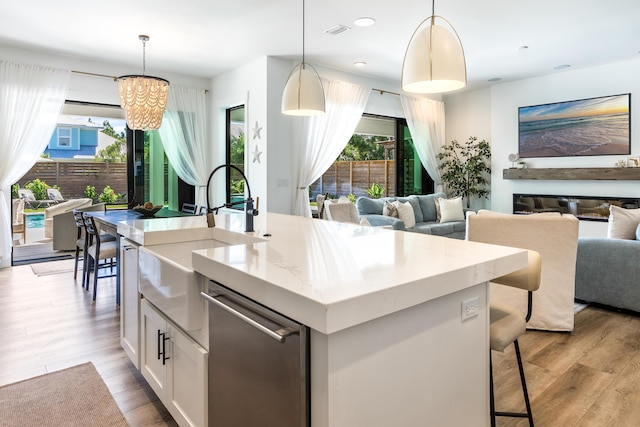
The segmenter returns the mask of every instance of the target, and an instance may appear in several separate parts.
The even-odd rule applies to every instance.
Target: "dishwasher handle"
[[[215,304],[219,307],[262,332],[281,343],[285,342],[286,338],[297,333],[297,330],[289,330],[284,326],[280,329],[274,331],[270,329],[233,308],[222,302],[215,297],[201,291],[200,295],[209,302]]]

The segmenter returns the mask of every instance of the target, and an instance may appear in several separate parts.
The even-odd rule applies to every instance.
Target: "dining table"
[[[117,231],[117,226],[120,221],[137,220],[152,220],[158,218],[167,218],[185,216],[192,216],[193,214],[173,210],[166,208],[162,208],[152,216],[145,216],[141,213],[137,212],[132,209],[112,209],[103,211],[89,212],[94,219],[97,229],[102,233],[109,234],[116,237],[116,303],[120,305],[120,290],[121,286],[120,281],[121,276],[120,271],[121,263],[120,242]]]

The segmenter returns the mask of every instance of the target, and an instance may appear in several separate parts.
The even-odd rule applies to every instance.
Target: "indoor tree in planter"
[[[441,178],[446,187],[448,195],[455,197],[461,196],[466,199],[466,205],[469,209],[471,196],[488,198],[490,191],[488,187],[488,177],[491,171],[490,166],[491,151],[489,142],[482,140],[478,142],[476,137],[471,136],[466,143],[460,143],[454,140],[448,145],[442,146],[438,156],[439,164],[438,168],[442,171]]]

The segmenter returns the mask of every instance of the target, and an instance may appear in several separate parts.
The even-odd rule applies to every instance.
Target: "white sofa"
[[[574,326],[574,304],[576,260],[579,222],[575,216],[569,214],[551,213],[543,213],[527,215],[513,215],[481,210],[476,214],[472,212],[467,213],[467,240],[535,250],[540,253],[542,261],[540,289],[533,293],[533,304],[532,317],[526,326],[530,329],[557,331],[572,331]],[[492,284],[490,298],[516,307],[526,314],[527,293],[521,290],[495,284]]]

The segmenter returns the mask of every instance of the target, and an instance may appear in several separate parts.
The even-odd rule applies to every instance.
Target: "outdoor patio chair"
[[[48,188],[47,190],[47,194],[50,200],[57,204],[58,203],[65,202],[65,200],[58,189],[54,188]]]
[[[21,188],[17,190],[19,195],[24,201],[26,206],[34,210],[39,208],[43,205],[48,206],[55,202],[52,200],[37,200],[31,189]]]

